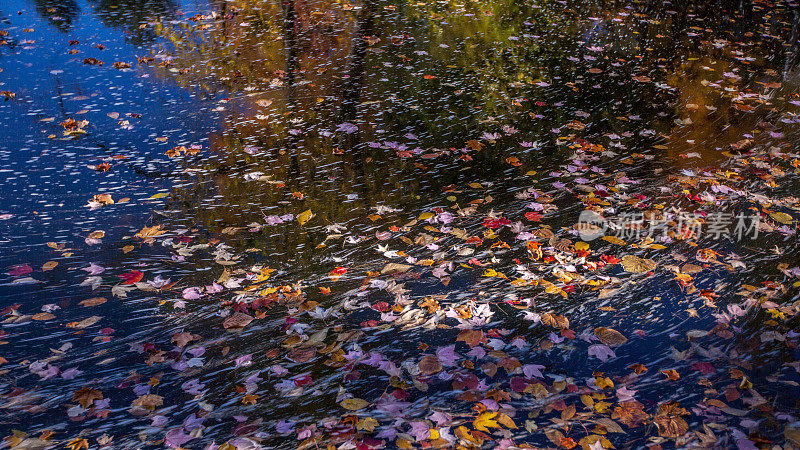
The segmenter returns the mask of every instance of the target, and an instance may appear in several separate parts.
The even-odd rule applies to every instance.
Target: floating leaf
[[[165,233],[163,230],[163,225],[154,225],[156,226],[145,227],[137,233],[134,236],[142,239],[146,239],[156,237],[161,235]]]
[[[769,216],[778,222],[784,224],[791,224],[794,218],[790,215],[782,212],[772,212]]]
[[[298,223],[302,226],[306,224],[309,220],[315,216],[316,215],[312,212],[313,211],[309,209],[297,215],[297,219]]]
[[[99,316],[92,316],[90,317],[78,322],[73,322],[66,324],[71,328],[76,328],[81,329],[86,328],[93,325],[98,322],[103,318]]]
[[[94,231],[88,235],[88,238],[93,239],[103,239],[101,238],[105,237],[105,232],[101,230],[98,230]]]
[[[32,316],[32,319],[38,321],[45,321],[54,319],[55,317],[56,316],[51,313],[47,312],[41,312],[43,313],[39,313]]]
[[[500,428],[500,426],[496,420],[494,420],[498,413],[496,412],[484,412],[477,417],[473,423],[474,426],[477,430],[489,432],[490,430],[487,428]]]
[[[132,406],[137,407],[142,407],[149,410],[154,410],[155,408],[163,405],[163,397],[153,394],[147,394],[137,398],[133,401]]]
[[[348,410],[353,411],[359,410],[365,408],[370,404],[368,402],[362,399],[358,398],[349,398],[344,400],[340,404],[342,407]]]
[[[624,344],[628,339],[617,331],[611,328],[599,327],[594,330],[595,335],[599,338],[601,342],[609,346],[614,346]]]
[[[632,255],[625,255],[621,260],[621,264],[624,269],[629,272],[634,273],[645,273],[653,270],[656,266],[656,262],[651,259],[645,259]]]
[[[439,360],[437,356],[431,355],[427,355],[423,357],[418,366],[422,374],[427,375],[431,375],[437,373],[441,371],[443,367]]]
[[[223,322],[223,327],[227,329],[232,328],[244,328],[253,321],[253,317],[247,314],[239,312],[235,312],[226,318]]]
[[[613,244],[622,246],[627,245],[625,241],[615,236],[604,236],[602,239]]]
[[[307,362],[313,358],[316,354],[316,347],[311,346],[309,347],[300,347],[293,350],[287,355],[288,359],[297,363],[303,363]]]
[[[77,391],[73,394],[73,401],[77,401],[83,408],[88,408],[92,405],[95,400],[99,400],[103,398],[103,395],[101,391],[97,389],[87,387],[83,387]]]

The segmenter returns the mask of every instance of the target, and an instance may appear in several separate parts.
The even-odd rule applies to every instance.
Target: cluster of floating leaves
[[[12,284],[38,283],[44,272],[81,273],[82,298],[77,313],[66,314],[56,302],[35,310],[24,304],[8,305],[1,313],[10,330],[37,326],[65,328],[82,337],[100,368],[126,362],[127,375],[85,377],[71,341],[43,355],[1,361],[4,377],[14,377],[15,385],[2,393],[2,408],[19,418],[6,442],[11,448],[43,448],[54,444],[74,449],[142,445],[218,449],[287,447],[382,448],[606,448],[800,445],[797,411],[800,266],[796,262],[799,200],[792,192],[800,175],[800,158],[784,135],[795,132],[797,101],[785,99],[773,122],[759,120],[747,134],[720,149],[715,166],[643,174],[633,166],[656,158],[648,152],[621,155],[630,131],[585,137],[587,112],[567,118],[539,142],[520,137],[515,123],[488,123],[488,129],[447,149],[429,148],[414,134],[369,144],[374,149],[417,161],[448,159],[467,166],[481,153],[501,154],[504,167],[518,174],[511,198],[498,202],[491,179],[448,185],[419,211],[379,204],[368,214],[349,224],[332,222],[320,211],[303,207],[207,235],[196,227],[171,224],[165,217],[109,244],[104,230],[94,230],[74,242],[49,242],[53,259],[38,267],[22,262],[5,270]],[[298,277],[290,265],[278,266],[258,258],[259,248],[246,247],[247,237],[276,227],[286,233],[307,233],[318,250],[330,249],[330,258],[313,269],[311,277]],[[118,349],[112,319],[92,312],[103,304],[143,300],[180,328],[166,335],[145,335]],[[656,236],[624,232],[582,242],[576,216],[585,208],[610,221],[632,212],[663,219],[666,228]],[[147,264],[62,264],[58,262],[98,245],[113,246],[121,253],[153,253],[180,267],[205,268],[194,273],[148,270]],[[745,211],[760,218],[753,250],[727,239],[711,240],[695,231],[715,214]],[[728,107],[737,114],[755,114],[777,102],[771,94],[739,91],[735,83],[743,77],[732,72],[711,88],[733,93]],[[299,203],[307,194],[286,188],[292,183],[252,169],[231,176],[251,185],[266,184]],[[44,411],[81,426],[79,433],[53,432],[23,419]],[[131,201],[102,191],[87,199],[88,215]],[[558,166],[542,173],[536,157],[543,144],[564,157]],[[202,158],[202,146],[185,143],[164,152],[169,159]],[[62,121],[64,137],[83,140],[89,121]],[[202,34],[219,16],[197,16],[177,24]],[[344,139],[366,125],[342,121],[324,133]],[[27,343],[4,328],[3,339],[23,349]],[[624,83],[663,83],[637,73]],[[64,386],[57,395],[38,393],[38,386]],[[370,258],[349,259],[353,248],[370,251]],[[271,86],[282,86],[285,73],[265,81]],[[91,168],[102,174],[112,168],[106,161]],[[104,63],[89,57],[82,62],[100,68]],[[141,57],[139,64],[155,64],[156,58]],[[343,2],[340,14],[355,8]],[[172,64],[161,54],[162,68]]]

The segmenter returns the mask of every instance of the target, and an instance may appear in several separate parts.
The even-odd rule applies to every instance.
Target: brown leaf
[[[174,336],[173,334],[171,341],[175,343],[179,347],[184,347],[190,342],[200,339],[200,336],[187,332],[176,333]]]
[[[95,324],[103,318],[99,316],[92,316],[90,317],[78,322],[72,322],[67,324],[68,327],[73,328],[83,329]]]
[[[147,239],[159,236],[165,233],[163,229],[163,225],[154,225],[156,226],[144,227],[134,236],[143,239]]]
[[[114,200],[112,198],[111,194],[96,194],[95,196],[94,194],[92,201],[95,202],[99,203],[102,205],[107,205],[114,204]]]
[[[427,375],[431,375],[439,372],[443,369],[442,365],[437,357],[433,355],[427,355],[423,357],[419,364],[419,368],[422,374]]]
[[[253,321],[253,317],[246,314],[239,312],[235,312],[226,318],[223,323],[224,328],[228,329],[233,328],[243,328]]]
[[[290,351],[287,357],[291,360],[297,363],[304,363],[312,359],[316,354],[316,347],[311,346],[309,347],[299,347]]]
[[[623,344],[628,340],[627,338],[617,331],[611,328],[599,327],[594,330],[595,334],[603,344],[610,346],[615,346]]]
[[[41,321],[45,321],[54,319],[55,317],[56,316],[48,312],[43,312],[33,315],[32,318],[34,320]]]
[[[104,297],[94,297],[88,299],[82,300],[79,304],[85,307],[88,307],[97,306],[106,302],[108,300]]]
[[[88,408],[92,405],[95,400],[99,400],[103,398],[103,395],[101,391],[96,389],[87,387],[83,387],[77,391],[73,394],[73,401],[77,401],[83,408]]]
[[[147,394],[137,398],[133,401],[132,406],[137,407],[143,407],[150,410],[153,410],[157,407],[163,405],[163,397],[153,394]]]
[[[688,423],[681,417],[690,413],[676,402],[670,401],[665,403],[660,404],[658,408],[658,413],[654,418],[654,422],[658,429],[660,436],[674,439],[683,436],[688,430]]]
[[[686,421],[679,416],[658,416],[653,419],[658,429],[660,436],[674,439],[685,435],[688,430],[688,425]]]
[[[630,427],[636,427],[645,421],[650,416],[644,410],[643,404],[635,400],[629,400],[631,401],[620,402],[619,406],[615,407],[613,412],[611,418],[620,422]]]
[[[571,419],[575,416],[576,412],[576,409],[574,405],[571,405],[561,411],[561,418],[563,421],[567,421]]]
[[[662,370],[661,373],[665,375],[669,379],[673,381],[677,381],[680,377],[679,373],[676,370],[672,369],[665,369],[667,370]]]
[[[597,424],[602,426],[607,432],[624,434],[625,432],[614,420],[607,418],[599,418],[591,421]]]
[[[545,313],[541,315],[541,321],[543,324],[551,326],[558,329],[569,329],[569,320],[565,316],[561,315],[553,314],[549,313]]]
[[[483,331],[470,329],[465,329],[460,332],[456,339],[456,342],[461,341],[467,343],[470,347],[474,347],[482,342],[484,343],[488,342]]]
[[[493,377],[496,373],[498,369],[497,365],[491,362],[485,362],[481,367],[481,371],[482,369],[483,373],[490,377]]]

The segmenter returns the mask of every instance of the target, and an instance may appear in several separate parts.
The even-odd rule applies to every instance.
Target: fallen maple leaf
[[[88,387],[84,387],[76,391],[73,395],[73,401],[77,401],[83,408],[88,408],[92,405],[95,400],[100,400],[104,397],[100,390]]]

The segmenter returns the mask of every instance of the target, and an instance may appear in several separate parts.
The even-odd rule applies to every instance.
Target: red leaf
[[[118,276],[125,281],[122,284],[128,285],[133,284],[142,280],[144,273],[138,270],[134,270],[124,274]]]
[[[12,267],[7,273],[9,275],[14,277],[27,275],[33,272],[33,270],[30,265],[26,264],[17,265]]]
[[[525,213],[526,220],[527,219],[531,221],[538,222],[544,217],[542,215],[537,212],[533,211],[532,211]]]
[[[715,368],[711,363],[705,362],[699,362],[692,364],[691,368],[702,373],[704,375],[709,375],[717,372]]]

